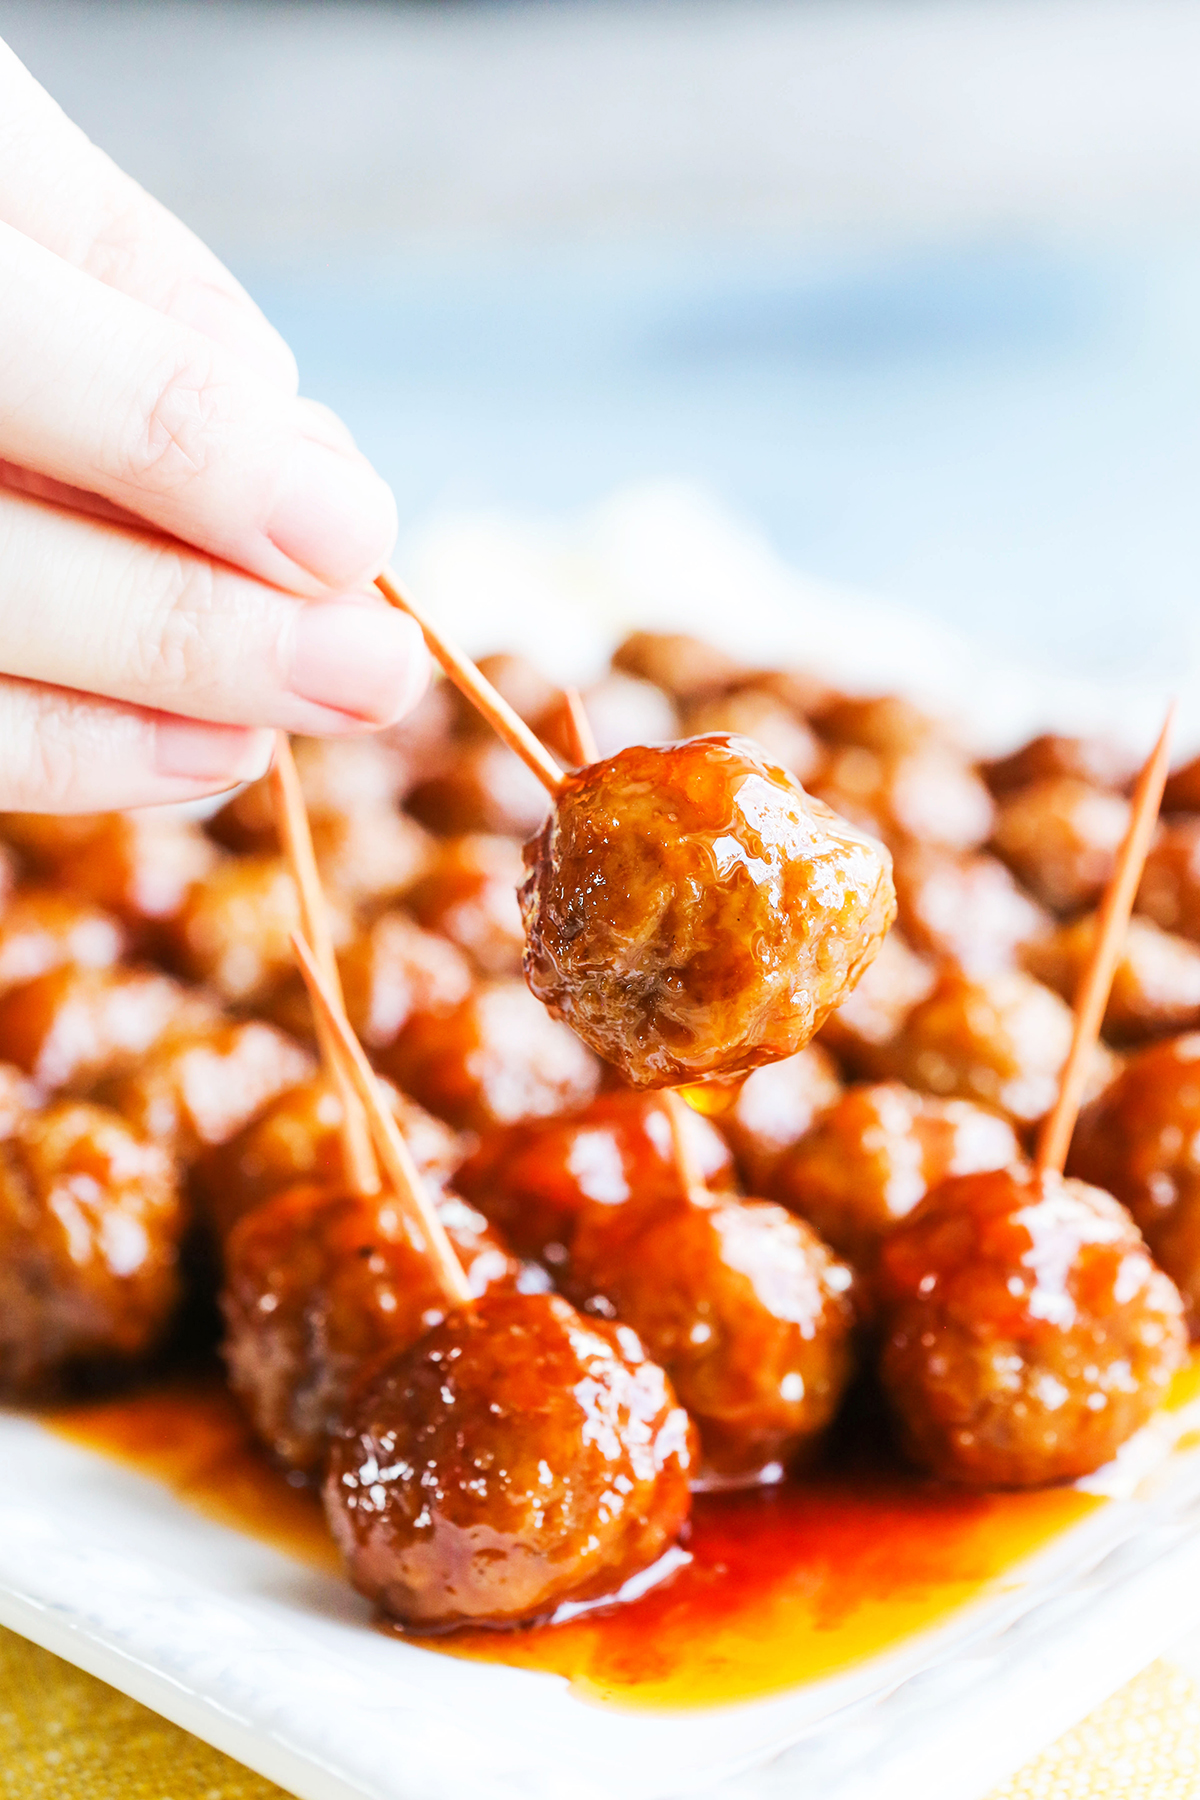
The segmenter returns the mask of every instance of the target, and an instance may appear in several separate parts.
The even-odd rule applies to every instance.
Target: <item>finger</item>
[[[100,152],[66,116],[7,46],[0,42],[0,165],[15,172],[0,194],[0,219],[88,274],[199,331],[253,365],[271,382],[294,393],[298,378],[294,356],[237,281],[193,234]]]
[[[208,339],[85,276],[8,226],[0,224],[0,283],[5,331],[0,344],[0,458],[63,484],[91,491],[181,539],[276,583],[306,591],[368,583],[387,559],[396,535],[396,511],[390,491],[356,450],[346,448],[329,413],[282,394]]]
[[[0,811],[91,812],[200,799],[265,774],[275,741],[270,731],[198,723],[0,675]]]
[[[164,539],[55,507],[25,495],[0,490],[0,658],[7,674],[147,707],[221,723],[276,727],[313,734],[344,732],[391,723],[417,702],[428,680],[429,660],[417,625],[377,597],[356,594],[305,602]]]

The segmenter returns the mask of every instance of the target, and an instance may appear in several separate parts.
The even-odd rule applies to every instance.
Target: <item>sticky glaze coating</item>
[[[354,1403],[349,1423],[333,1445],[324,1496],[327,1515],[355,1586],[401,1624],[430,1630],[472,1623],[511,1625],[546,1617],[564,1603],[612,1595],[676,1543],[690,1511],[689,1479],[695,1464],[695,1434],[663,1371],[647,1359],[633,1330],[585,1320],[560,1296],[491,1295],[472,1309],[458,1312],[377,1373]]]
[[[431,868],[408,894],[407,905],[422,926],[450,940],[468,955],[479,972],[489,976],[516,975],[522,970],[523,932],[517,893],[524,871],[520,848],[514,839],[470,833],[444,842]]]
[[[532,1256],[559,1270],[566,1263],[579,1219],[590,1209],[636,1211],[641,1218],[678,1202],[682,1195],[666,1104],[656,1095],[617,1090],[600,1094],[590,1105],[569,1115],[531,1121],[486,1134],[455,1177],[464,1192],[492,1219],[521,1254]],[[705,1180],[716,1187],[729,1187],[733,1178],[732,1158],[720,1133],[702,1117],[689,1111],[683,1123],[690,1149]]]
[[[929,1189],[948,1176],[1004,1167],[1019,1157],[1020,1147],[1010,1125],[996,1114],[963,1100],[945,1100],[918,1093],[896,1081],[850,1088],[799,1143],[780,1162],[770,1189],[771,1196],[810,1222],[823,1238],[861,1272],[872,1271],[885,1235],[919,1203]]]
[[[546,790],[520,759],[503,744],[490,736],[457,743],[446,767],[418,784],[408,796],[407,805],[412,814],[432,831],[443,834],[484,833],[524,837],[539,827],[548,806]]]
[[[357,931],[337,956],[347,1017],[360,1040],[372,1053],[386,1049],[414,1014],[450,1010],[469,994],[472,984],[471,968],[462,953],[444,937],[421,928],[406,911],[390,910],[379,915],[366,930]],[[299,973],[294,971],[267,1000],[263,1008],[276,1023],[299,1038],[313,1038],[312,1004]]]
[[[100,969],[63,966],[13,988],[0,997],[0,1057],[15,1064],[45,1091],[64,1089],[82,1092],[102,1078],[125,1071],[171,1032],[203,1028],[216,1022],[217,1010],[206,996],[188,990],[166,975],[139,969]]]
[[[618,1319],[636,1329],[647,1350],[664,1368],[700,1433],[704,1467],[718,1476],[752,1478],[764,1471],[811,1458],[840,1403],[853,1369],[853,1275],[805,1223],[768,1201],[712,1198],[684,1200],[630,1232],[622,1215],[590,1210],[579,1223],[572,1247],[568,1290],[589,1314]]]
[[[747,1192],[770,1195],[774,1174],[784,1156],[809,1130],[816,1119],[834,1105],[843,1091],[836,1062],[820,1044],[812,1044],[795,1056],[761,1068],[748,1077],[730,1107],[719,1116],[719,1129],[732,1149]]]
[[[872,1077],[887,1073],[889,1051],[917,1004],[929,995],[938,976],[933,963],[914,952],[897,927],[887,934],[878,954],[847,999],[831,1015],[819,1032],[819,1039],[854,1076]]]
[[[203,1153],[192,1172],[192,1183],[205,1217],[218,1239],[224,1239],[241,1217],[283,1189],[306,1184],[337,1186],[345,1182],[340,1133],[343,1113],[339,1096],[325,1076],[316,1076],[287,1089],[260,1109],[230,1140]],[[420,1172],[439,1188],[445,1185],[463,1153],[458,1137],[385,1080],[379,1084],[402,1130]]]
[[[1200,1033],[1190,1033],[1133,1054],[1109,1089],[1082,1114],[1070,1150],[1068,1172],[1107,1188],[1129,1209],[1160,1266],[1172,1277],[1186,1301],[1193,1334],[1200,1325],[1200,1076]]]
[[[1051,910],[1067,914],[1095,903],[1113,869],[1117,851],[1128,827],[1130,808],[1127,800],[1072,777],[1062,776],[1036,781],[1005,796],[998,808],[992,847],[1022,882]]]
[[[900,928],[917,952],[954,965],[968,975],[985,975],[1019,965],[1023,950],[1047,935],[1054,924],[1049,914],[1018,887],[1006,865],[988,854],[958,856],[925,844],[911,844],[896,853],[894,873]]]
[[[416,1015],[391,1047],[379,1054],[379,1066],[423,1105],[458,1128],[484,1130],[528,1118],[548,1116],[585,1103],[595,1094],[600,1078],[594,1057],[571,1031],[547,1015],[519,981],[484,983],[451,1011]]]
[[[0,1147],[0,1393],[11,1399],[37,1396],[67,1388],[82,1374],[113,1371],[147,1356],[164,1337],[179,1295],[177,1261],[183,1218],[171,1161],[164,1148],[135,1134],[120,1117],[105,1108],[78,1102],[60,1102],[18,1118]]]
[[[739,1074],[802,1049],[874,957],[895,912],[889,860],[882,847],[812,799],[749,740],[716,735],[655,747],[635,747],[570,776],[544,829],[525,851],[530,872],[520,894],[527,938],[525,969],[531,991],[637,1088],[657,1087]]]
[[[445,1302],[424,1255],[392,1197],[366,1197],[310,1185],[286,1190],[242,1218],[227,1240],[221,1305],[225,1323],[223,1353],[231,1384],[264,1441],[283,1465],[313,1475],[323,1464],[330,1434],[342,1423],[349,1389],[371,1360],[405,1349],[445,1316]],[[513,1283],[519,1270],[480,1214],[452,1195],[438,1207],[475,1295]]]
[[[935,741],[905,752],[881,752],[854,745],[836,749],[827,760],[813,789],[836,811],[878,835],[893,848],[914,840],[964,852],[984,843],[992,830],[994,811],[991,796],[963,754]]]
[[[1111,1195],[1078,1181],[1019,1169],[952,1178],[933,1191],[909,1218],[892,1231],[881,1251],[879,1285],[886,1331],[880,1373],[903,1449],[914,1463],[942,1479],[983,1487],[1030,1487],[1083,1476],[1104,1464],[1159,1405],[1186,1349],[1182,1302],[1168,1277],[1156,1268],[1131,1218]]]
[[[290,935],[299,928],[299,906],[292,878],[280,858],[253,854],[221,864],[206,878],[192,885],[178,913],[166,925],[167,956],[182,974],[211,986],[227,1004],[245,1007],[261,1004],[295,970]],[[330,903],[331,923],[339,946],[350,936],[345,911]]]
[[[1128,923],[1103,1022],[1104,1035],[1113,1043],[1129,1044],[1200,1025],[1200,947],[1186,938],[1164,931],[1146,918],[1134,917]],[[1061,926],[1048,938],[1026,948],[1024,961],[1031,973],[1072,1001],[1093,953],[1096,934],[1096,914],[1089,914]]]

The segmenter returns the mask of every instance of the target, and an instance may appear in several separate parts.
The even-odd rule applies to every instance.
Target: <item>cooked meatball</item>
[[[241,1217],[283,1189],[312,1183],[331,1188],[345,1182],[341,1145],[342,1105],[337,1091],[325,1076],[316,1076],[282,1092],[256,1112],[235,1136],[203,1153],[194,1170],[192,1183],[216,1237],[223,1240]],[[462,1156],[462,1147],[455,1133],[385,1081],[379,1085],[402,1130],[419,1170],[437,1187],[443,1187]]]
[[[112,916],[84,900],[51,887],[31,885],[15,889],[0,914],[0,992],[58,967],[110,968],[119,960],[126,946],[126,935],[120,923]]]
[[[812,1044],[795,1056],[758,1069],[747,1078],[732,1105],[719,1116],[719,1129],[730,1145],[749,1193],[770,1194],[772,1178],[783,1156],[838,1099],[843,1090],[836,1063],[820,1044]]]
[[[433,864],[436,840],[415,820],[388,807],[331,814],[310,821],[318,870],[327,893],[336,896],[348,906],[363,905],[374,909],[406,894]]]
[[[992,847],[1018,877],[1046,906],[1059,913],[1071,913],[1096,901],[1113,871],[1117,852],[1128,828],[1131,806],[1123,797],[1068,776],[1041,779],[1004,797],[998,808]]]
[[[806,1224],[770,1202],[713,1197],[685,1199],[630,1230],[621,1213],[592,1208],[582,1217],[573,1241],[568,1289],[587,1312],[630,1324],[665,1371],[700,1432],[704,1464],[716,1476],[753,1478],[811,1456],[837,1409],[852,1372],[853,1277]]]
[[[943,1479],[985,1487],[1027,1487],[1079,1477],[1102,1466],[1159,1405],[1186,1349],[1181,1300],[1168,1277],[1156,1269],[1130,1217],[1112,1196],[1082,1182],[1017,1168],[948,1179],[889,1235],[880,1255],[880,1284],[886,1333],[880,1372],[902,1446],[916,1465]]]
[[[260,1436],[283,1465],[312,1475],[324,1462],[329,1437],[342,1421],[350,1388],[372,1360],[407,1348],[445,1316],[446,1304],[422,1243],[417,1245],[393,1196],[367,1197],[310,1185],[283,1190],[242,1218],[226,1240],[221,1304],[225,1322],[223,1352],[232,1385]],[[475,1296],[515,1281],[518,1269],[479,1213],[451,1195],[443,1219]]]
[[[214,1023],[218,1015],[212,1002],[162,974],[136,969],[93,969],[66,967],[51,970],[0,995],[0,1058],[16,1064],[45,1092],[68,1088],[80,1093],[104,1077],[121,1073],[171,1032],[202,1028]]]
[[[62,855],[102,833],[112,814],[90,814],[68,815],[25,813],[0,813],[0,837],[18,850],[29,867],[40,873],[52,873]]]
[[[993,826],[993,804],[986,788],[960,752],[935,741],[906,752],[881,752],[854,745],[832,751],[813,789],[829,806],[894,847],[914,840],[956,851],[971,850],[986,840]]]
[[[491,735],[477,740],[465,740],[458,744],[446,767],[416,785],[406,799],[409,811],[433,832],[446,835],[480,832],[524,838],[540,826],[549,804],[545,788],[514,752]]]
[[[524,940],[517,891],[525,872],[519,845],[511,838],[475,834],[446,839],[428,873],[411,889],[406,902],[421,925],[444,936],[465,951],[482,974],[494,976],[520,974]]]
[[[612,657],[612,665],[615,670],[652,682],[677,700],[686,701],[723,690],[735,684],[743,672],[742,667],[735,659],[713,645],[687,634],[636,631],[624,640]]]
[[[965,1100],[945,1100],[918,1093],[895,1081],[851,1088],[780,1161],[769,1191],[772,1197],[809,1221],[828,1243],[862,1272],[872,1272],[885,1234],[915,1207],[929,1189],[948,1176],[1001,1168],[1018,1158],[1021,1149],[1010,1125],[996,1114]]]
[[[633,744],[650,744],[673,739],[680,735],[678,712],[669,696],[653,683],[615,672],[582,691],[583,703],[600,757],[609,757]],[[567,766],[574,762],[574,743],[572,727],[565,696],[559,695],[552,706],[534,722],[537,734]]]
[[[1099,788],[1122,791],[1129,785],[1136,771],[1136,763],[1127,750],[1109,740],[1081,738],[1044,733],[1008,755],[983,764],[982,771],[992,792],[1000,797],[1039,781],[1064,776],[1073,778]]]
[[[723,695],[699,699],[686,709],[684,719],[687,735],[736,734],[750,738],[764,750],[769,759],[787,770],[801,782],[807,782],[816,775],[823,761],[822,747],[806,724],[778,700],[760,690],[742,689]]]
[[[1131,1057],[1109,1089],[1081,1114],[1069,1155],[1068,1172],[1111,1191],[1131,1212],[1159,1265],[1173,1278],[1185,1298],[1194,1332],[1200,1327],[1200,1033],[1191,1033],[1145,1048]]]
[[[615,1090],[603,1093],[585,1107],[570,1114],[533,1120],[487,1133],[457,1174],[458,1185],[502,1230],[515,1249],[559,1269],[565,1263],[579,1218],[593,1207],[644,1216],[676,1203],[682,1195],[670,1121],[664,1101],[657,1095]],[[722,1135],[702,1117],[689,1111],[683,1121],[692,1156],[705,1180],[714,1187],[729,1187],[733,1176],[732,1159]]]
[[[409,1350],[382,1367],[357,1398],[344,1431],[334,1440],[324,1492],[327,1515],[355,1586],[400,1623],[426,1629],[468,1624],[513,1625],[547,1617],[565,1602],[603,1598],[655,1563],[677,1540],[688,1516],[695,1453],[692,1429],[662,1370],[647,1360],[633,1330],[584,1319],[558,1295],[496,1295],[452,1315]]]
[[[205,880],[195,883],[166,931],[173,963],[187,976],[211,985],[226,1003],[249,1007],[260,1003],[295,970],[290,934],[299,928],[299,905],[293,881],[283,861],[273,856],[244,856],[219,866]],[[331,922],[339,945],[350,936],[346,913],[330,905]]]
[[[1073,1026],[1072,1014],[1060,996],[1025,973],[1010,971],[974,980],[948,970],[928,997],[914,1008],[885,1054],[886,1071],[920,1090],[984,1102],[1020,1125],[1032,1124],[1048,1111],[1056,1096],[1059,1076],[1069,1048]],[[1112,1054],[1098,1046],[1093,1056],[1089,1091],[1096,1092],[1114,1072]]]
[[[559,691],[542,670],[527,657],[509,652],[496,652],[478,658],[477,666],[486,679],[527,724],[533,725],[559,698]],[[491,739],[493,729],[470,700],[457,690],[453,690],[454,728],[459,735],[468,738]]]
[[[599,1085],[599,1070],[592,1055],[571,1031],[548,1016],[519,981],[483,984],[450,1012],[415,1014],[390,1048],[379,1053],[380,1068],[427,1108],[456,1127],[482,1130],[527,1118],[544,1117],[588,1102]]]
[[[833,695],[813,712],[813,722],[824,737],[837,744],[857,745],[884,755],[905,754],[919,750],[934,742],[948,743],[951,736],[946,725],[900,695],[863,696]]]
[[[408,780],[408,765],[400,752],[384,743],[378,734],[360,737],[320,739],[297,737],[290,742],[308,815],[314,825],[327,818],[363,811],[376,815],[396,804]],[[217,841],[237,851],[279,852],[275,820],[275,805],[268,777],[243,787],[209,820],[208,831]]]
[[[162,1143],[181,1163],[190,1164],[204,1149],[226,1143],[275,1096],[312,1074],[312,1059],[302,1047],[267,1023],[242,1020],[167,1035],[133,1069],[102,1084],[97,1095],[116,1110],[139,1132]]]
[[[109,1372],[147,1356],[159,1345],[170,1323],[179,1293],[177,1262],[183,1220],[170,1157],[162,1147],[135,1134],[120,1117],[105,1108],[77,1102],[61,1102],[19,1117],[0,1145],[0,1392],[7,1398],[26,1398],[64,1388],[84,1373]]]
[[[853,1074],[868,1077],[886,1073],[888,1050],[915,1006],[929,994],[936,982],[936,970],[930,962],[916,955],[896,928],[887,935],[873,963],[869,966],[848,998],[831,1014],[819,1033],[820,1040]]]
[[[525,850],[531,871],[520,893],[527,937],[526,974],[531,990],[635,1087],[658,1087],[740,1074],[802,1049],[875,955],[895,912],[888,856],[881,846],[828,811],[746,739],[714,735],[657,747],[636,747],[569,776],[541,835]]]
[[[1021,951],[1050,932],[1053,922],[1045,910],[1019,889],[1007,867],[995,857],[980,853],[961,857],[929,845],[911,845],[897,851],[894,870],[899,925],[916,951],[954,965],[969,975],[985,975],[1018,965]]]
[[[1171,772],[1164,790],[1162,806],[1165,812],[1200,812],[1200,755]]]
[[[422,929],[406,912],[389,910],[375,919],[368,929],[356,933],[337,955],[347,1015],[359,1038],[370,1051],[385,1050],[415,1013],[447,1011],[466,997],[472,986],[471,970],[463,954],[443,936]],[[313,1035],[312,1004],[300,975],[295,971],[271,997],[264,1009],[274,1021],[299,1038]]]
[[[1139,917],[1129,920],[1102,1027],[1109,1040],[1122,1045],[1200,1025],[1200,947]],[[1059,927],[1048,940],[1028,946],[1024,959],[1028,970],[1071,1002],[1091,959],[1096,937],[1096,914],[1090,914]]]
[[[1166,823],[1160,830],[1148,854],[1137,898],[1137,910],[1165,929],[1176,932],[1194,941],[1200,941],[1200,818],[1183,817]]]
[[[177,914],[192,883],[204,878],[214,866],[219,854],[197,824],[168,811],[153,809],[131,813],[106,815],[87,841],[66,849],[54,860],[53,877],[56,885],[115,914],[143,940],[153,941],[163,923]]]

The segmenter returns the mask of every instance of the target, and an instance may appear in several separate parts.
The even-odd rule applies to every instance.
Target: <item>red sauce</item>
[[[924,1480],[860,1446],[823,1474],[756,1493],[697,1497],[688,1567],[635,1603],[563,1624],[512,1632],[468,1632],[414,1641],[440,1653],[561,1674],[589,1698],[628,1707],[681,1708],[752,1699],[840,1671],[944,1621],[965,1603],[1011,1582],[1018,1563],[1105,1502],[1071,1488],[977,1494]],[[55,1431],[163,1481],[197,1509],[324,1569],[338,1566],[316,1495],[291,1486],[262,1454],[217,1374],[174,1379],[137,1394],[58,1409],[45,1420]],[[1200,1393],[1200,1363],[1179,1377],[1174,1406]]]

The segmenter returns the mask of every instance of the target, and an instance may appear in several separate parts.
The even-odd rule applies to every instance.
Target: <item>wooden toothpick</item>
[[[306,806],[287,734],[278,732],[270,779],[277,829],[298,892],[303,935],[328,987],[342,1005],[342,991],[327,907],[314,852]],[[381,1184],[365,1113],[321,1016],[317,1011],[314,1020],[323,1067],[338,1096],[342,1114],[340,1131],[345,1177],[353,1192],[370,1195],[379,1192]]]
[[[563,691],[567,713],[571,755],[577,765],[586,766],[600,760],[600,752],[579,689],[574,686],[567,686]]]
[[[666,1089],[662,1094],[670,1127],[674,1162],[681,1184],[688,1199],[707,1199],[709,1191],[704,1173],[687,1134],[690,1110],[681,1095],[676,1090]]]
[[[293,948],[316,1011],[321,1015],[363,1107],[383,1167],[419,1241],[425,1244],[433,1271],[447,1299],[454,1305],[470,1304],[473,1298],[461,1265],[431,1201],[408,1146],[379,1087],[377,1079],[341,1008],[337,1005],[304,939],[293,933]]]
[[[1038,1174],[1063,1170],[1086,1084],[1088,1063],[1099,1036],[1125,934],[1158,815],[1169,766],[1169,744],[1177,705],[1172,701],[1157,743],[1138,778],[1133,797],[1130,821],[1102,901],[1092,955],[1075,995],[1073,1040],[1061,1074],[1058,1095],[1039,1132],[1034,1167]]]
[[[507,745],[519,756],[554,797],[560,792],[563,778],[561,770],[550,753],[511,706],[464,653],[436,629],[403,588],[394,571],[386,568],[376,579],[376,586],[391,605],[412,617],[420,627],[429,650],[458,689],[477,709]]]

